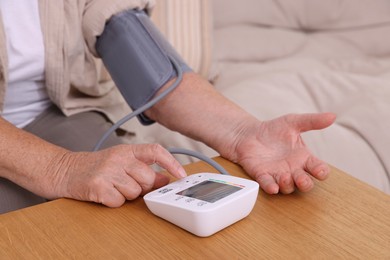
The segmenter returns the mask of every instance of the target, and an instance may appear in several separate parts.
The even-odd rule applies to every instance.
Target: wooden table
[[[267,195],[261,191],[252,213],[245,219],[207,238],[199,238],[151,214],[141,199],[126,203],[122,208],[113,209],[91,203],[62,199],[17,211],[0,215],[0,259],[7,259],[140,259],[292,259],[332,259],[337,258],[390,259],[390,196],[383,193],[355,179],[332,167],[331,177],[324,182],[318,182],[315,188],[309,193],[296,192],[291,195]],[[215,159],[221,163],[234,175],[246,177],[239,167],[220,158]],[[186,166],[187,172],[216,171],[202,162]]]

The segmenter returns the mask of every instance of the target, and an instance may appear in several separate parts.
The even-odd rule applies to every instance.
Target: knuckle
[[[88,186],[92,189],[93,189],[97,191],[102,190],[104,186],[105,181],[99,176],[97,175],[93,176],[92,176],[88,182]]]
[[[152,147],[150,148],[153,153],[158,153],[162,152],[163,148],[160,144],[154,143],[149,145]]]
[[[149,191],[153,188],[155,180],[155,173],[151,174],[145,174],[143,177],[142,182],[139,183],[141,187],[143,192],[148,191]]]
[[[133,200],[137,198],[141,195],[142,191],[142,190],[141,186],[137,185],[138,186],[135,186],[129,190],[129,191],[125,197],[129,200]]]

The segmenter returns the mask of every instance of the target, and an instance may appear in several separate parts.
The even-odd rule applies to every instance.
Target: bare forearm
[[[50,183],[49,179],[55,176],[56,167],[55,169],[56,161],[59,161],[67,151],[44,141],[26,132],[15,127],[0,117],[0,125],[1,133],[0,140],[0,176],[9,180],[23,187],[43,196],[49,197],[52,195],[46,192],[51,189],[46,186]]]
[[[148,166],[155,163],[177,178],[185,177],[185,171],[179,163],[171,154],[159,145],[155,144],[135,145],[119,145],[96,152],[72,152],[51,144],[37,137],[17,128],[0,118],[0,129],[1,133],[0,140],[0,177],[6,178],[15,183],[36,194],[49,199],[64,197],[101,203],[111,207],[117,207],[121,205],[127,200],[135,199],[141,194],[148,192],[153,188],[158,188],[166,184],[170,179],[166,176],[157,173]]]
[[[258,122],[255,118],[224,97],[213,88],[210,83],[193,73],[186,73],[182,82],[176,90],[147,112],[148,116],[169,128],[169,129],[177,131],[190,137],[203,142],[221,153],[231,150],[231,147],[225,147],[232,145],[232,141],[238,134],[244,123],[247,124],[251,122]]]

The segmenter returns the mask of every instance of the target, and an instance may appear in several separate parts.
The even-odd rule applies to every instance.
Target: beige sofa
[[[153,19],[194,69],[209,79],[220,92],[260,119],[266,120],[288,113],[305,113],[331,111],[338,115],[336,123],[326,130],[306,133],[303,136],[307,144],[318,157],[385,192],[390,193],[390,0],[297,0],[292,1],[262,0],[157,0],[158,4]],[[204,145],[167,130],[159,125],[144,127],[134,120],[132,124],[137,136],[137,142],[157,142],[167,146],[183,147],[203,152],[210,157],[218,154]],[[178,156],[184,164],[195,159]]]

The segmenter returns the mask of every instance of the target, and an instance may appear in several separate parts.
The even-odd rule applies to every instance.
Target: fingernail
[[[321,179],[325,178],[326,176],[326,172],[323,170],[321,170],[318,175]]]
[[[279,187],[278,186],[274,186],[271,190],[271,194],[278,194],[279,192]]]
[[[180,178],[181,177],[183,178],[187,176],[186,171],[185,172],[184,168],[181,168],[179,171]]]

